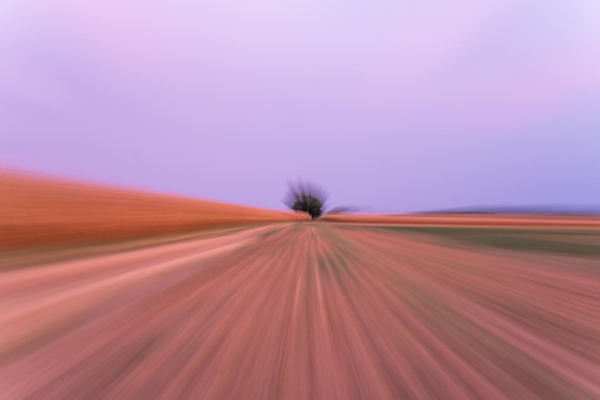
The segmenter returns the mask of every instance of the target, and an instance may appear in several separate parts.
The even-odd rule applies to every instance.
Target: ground
[[[600,392],[600,231],[459,228],[422,228],[295,222],[217,231],[158,240],[17,254],[0,259],[0,399],[75,398],[338,399],[362,398],[597,399]]]

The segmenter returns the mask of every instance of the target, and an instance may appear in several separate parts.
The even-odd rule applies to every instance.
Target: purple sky
[[[419,1],[263,0],[165,1],[127,0],[47,1],[3,0],[0,4],[0,165],[88,180],[279,209],[288,179],[303,177],[321,184],[331,193],[331,205],[357,205],[372,211],[413,211],[475,205],[579,204],[600,206],[600,0],[491,0]]]

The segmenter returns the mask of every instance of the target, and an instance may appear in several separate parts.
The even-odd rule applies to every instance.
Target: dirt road
[[[184,398],[199,399],[423,399],[600,399],[600,259],[589,255],[532,253],[494,247],[471,247],[431,235],[387,229],[319,223],[294,223],[241,230],[219,235],[49,263],[13,265],[0,271],[0,399]]]

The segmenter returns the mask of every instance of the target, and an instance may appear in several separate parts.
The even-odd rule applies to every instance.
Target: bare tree
[[[299,180],[296,182],[288,182],[288,191],[283,202],[292,210],[306,212],[310,215],[311,219],[315,219],[319,217],[323,214],[325,204],[327,197],[327,192],[320,187],[312,183]]]

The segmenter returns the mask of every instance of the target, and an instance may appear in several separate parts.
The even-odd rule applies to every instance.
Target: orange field
[[[187,198],[56,181],[18,174],[2,172],[0,176],[0,251],[58,244],[73,244],[108,241],[195,230],[201,228],[240,224],[298,220],[306,219],[304,215]]]

